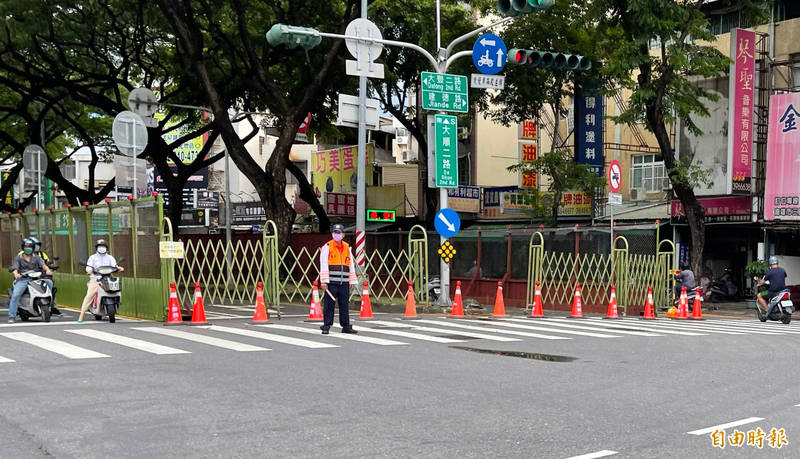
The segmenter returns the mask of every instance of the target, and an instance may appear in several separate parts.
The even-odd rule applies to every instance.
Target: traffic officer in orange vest
[[[352,251],[348,244],[343,241],[344,233],[344,227],[340,224],[334,224],[332,228],[332,239],[320,248],[320,278],[323,301],[323,325],[321,326],[322,334],[328,334],[334,320],[334,306],[337,301],[339,305],[339,322],[342,327],[342,333],[354,334],[358,332],[352,328],[349,318],[349,299],[351,290],[357,283],[357,279]]]

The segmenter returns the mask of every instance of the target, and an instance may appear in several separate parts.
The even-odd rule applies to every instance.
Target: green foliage
[[[745,278],[756,278],[760,279],[765,275],[767,268],[767,263],[763,260],[755,260],[745,265]]]

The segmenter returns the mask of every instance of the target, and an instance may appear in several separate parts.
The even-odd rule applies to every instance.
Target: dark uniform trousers
[[[330,282],[327,287],[327,291],[332,294],[339,306],[339,323],[344,328],[350,328],[349,311],[349,306],[350,288],[349,283],[338,283]],[[328,293],[324,293],[323,306],[323,316],[324,322],[321,329],[325,330],[329,330],[334,321],[334,310],[335,302]]]

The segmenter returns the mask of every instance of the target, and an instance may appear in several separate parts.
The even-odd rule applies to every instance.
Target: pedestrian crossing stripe
[[[341,339],[345,340],[369,343],[383,346],[392,345],[407,345],[408,343],[391,340],[360,335],[344,334],[338,333],[336,334],[328,334],[325,338]],[[272,329],[284,330],[317,335],[320,335],[320,330],[316,330],[304,327],[293,326],[278,324],[264,324],[262,325],[255,325],[259,327],[266,327]]]
[[[420,331],[436,333],[456,333],[452,330],[432,327],[426,327],[409,324],[400,324],[389,321],[370,321],[370,324],[389,326],[396,326],[402,328],[408,328]],[[464,336],[495,341],[508,342],[522,341],[519,339],[500,336],[494,336],[482,333],[477,333],[466,331],[459,331],[460,336]],[[364,329],[372,330],[371,328],[365,327]],[[415,323],[421,323],[418,319]]]
[[[589,330],[599,330],[590,326],[575,325],[574,323],[566,323],[567,319],[563,319],[565,322],[561,323],[561,319],[548,319],[548,320],[552,326],[572,329]],[[662,336],[655,333],[640,331],[636,331],[616,329],[614,330],[609,330],[609,332],[620,334],[634,335],[639,336]],[[510,321],[521,322],[531,322],[527,319],[506,319]]]
[[[240,352],[263,351],[269,351],[270,349],[213,337],[171,329],[152,327],[135,327],[132,329],[152,333],[159,334],[213,346]]]
[[[158,355],[181,354],[187,354],[191,352],[137,339],[93,329],[75,329],[73,330],[64,330],[67,332],[116,344]]]
[[[397,330],[392,330],[369,328],[362,327],[359,331],[368,331],[372,333],[384,334],[420,340],[446,344],[453,343],[464,342],[464,340],[454,339],[420,334],[418,333],[408,332]],[[335,328],[341,328],[339,325]]]
[[[0,333],[1,336],[29,344],[54,353],[59,354],[70,359],[83,359],[106,358],[111,356],[94,351],[76,346],[66,342],[54,339],[42,337],[28,332],[9,332],[7,333]]]
[[[314,349],[329,348],[338,348],[339,346],[332,344],[313,341],[275,334],[238,328],[213,325],[206,328],[212,331],[222,332],[277,342],[291,345]]]
[[[619,338],[622,336],[608,334],[588,332],[584,331],[561,329],[556,329],[545,326],[540,326],[537,324],[546,324],[546,322],[534,322],[538,325],[525,325],[516,323],[508,322],[501,320],[491,321],[490,324],[502,327],[522,329],[561,333],[566,334],[585,336],[601,338]],[[525,321],[526,323],[531,321]]]
[[[10,359],[0,356],[0,363],[11,363],[15,362],[14,360]]]
[[[573,338],[559,336],[545,335],[536,333],[513,330],[502,330],[479,326],[468,325],[464,325],[464,321],[457,323],[422,319],[415,321],[421,323],[430,323],[455,328],[473,330],[485,332],[508,334],[509,335],[530,337],[551,340],[569,340]]]

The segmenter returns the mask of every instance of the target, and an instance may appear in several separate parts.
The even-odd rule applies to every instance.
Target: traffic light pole
[[[359,75],[359,105],[358,128],[357,176],[356,237],[355,243],[356,251],[355,256],[356,260],[357,270],[360,276],[364,276],[365,260],[365,223],[366,215],[365,192],[366,148],[366,103],[367,77],[363,75]],[[367,20],[367,0],[361,0],[361,17]]]

